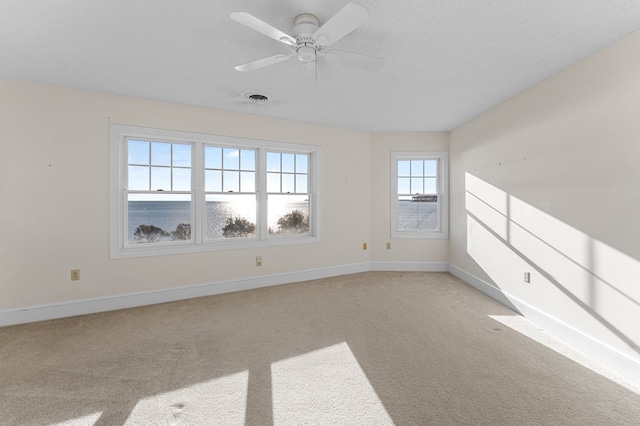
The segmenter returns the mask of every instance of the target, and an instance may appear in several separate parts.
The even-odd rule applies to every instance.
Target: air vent
[[[269,99],[266,95],[255,93],[248,93],[244,95],[247,99],[253,102],[260,103],[264,103],[268,101]]]

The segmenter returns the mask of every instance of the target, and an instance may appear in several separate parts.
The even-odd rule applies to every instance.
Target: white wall
[[[451,230],[449,261],[454,267],[501,289],[516,305],[531,307],[640,363],[640,128],[640,36],[639,32],[629,36],[451,132],[450,151]],[[523,271],[531,271],[531,284],[524,284]]]
[[[448,261],[448,239],[435,239],[391,238],[390,214],[391,210],[390,201],[391,184],[390,171],[391,163],[390,156],[392,151],[406,152],[425,151],[448,151],[448,134],[443,132],[438,133],[379,133],[371,135],[371,232],[370,247],[372,261],[380,264],[384,267],[386,262],[393,262],[397,268],[403,262],[407,263],[407,268],[417,270],[438,270],[440,265],[446,265]],[[391,250],[386,249],[386,242],[391,242]]]
[[[1,285],[0,312],[27,307],[240,279],[369,262],[370,252],[362,250],[362,242],[368,241],[371,225],[370,134],[225,112],[208,109],[8,80],[0,80],[0,190],[2,206],[0,210],[0,281]],[[109,255],[109,122],[115,123],[306,144],[320,144],[321,242],[288,247],[221,251],[180,255],[110,260]],[[81,281],[70,282],[70,269],[81,269]],[[264,267],[255,267],[255,255],[262,255]]]

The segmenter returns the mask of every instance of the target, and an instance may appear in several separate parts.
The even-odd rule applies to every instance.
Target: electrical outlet
[[[524,282],[526,283],[530,283],[530,272],[524,272]]]
[[[367,250],[367,244],[365,241],[362,246],[363,250]]]
[[[388,242],[386,244],[386,249],[389,250],[391,249],[391,244],[392,243]]]
[[[78,269],[72,269],[70,273],[71,281],[76,281],[80,280],[80,270]]]
[[[261,265],[262,267],[262,257],[260,256],[256,256],[256,266],[260,267]]]

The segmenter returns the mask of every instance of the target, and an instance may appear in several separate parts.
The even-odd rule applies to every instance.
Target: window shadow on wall
[[[473,175],[465,173],[465,202],[467,214],[467,252],[507,297],[523,301],[558,320],[575,328],[633,358],[640,354],[640,329],[636,326],[640,315],[640,290],[634,277],[640,276],[640,261],[603,243]],[[524,272],[530,272],[530,283],[525,283]]]

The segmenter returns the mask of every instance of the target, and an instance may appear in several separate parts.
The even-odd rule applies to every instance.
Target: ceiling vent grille
[[[245,93],[245,98],[253,102],[258,103],[265,103],[270,99],[265,95],[257,93],[247,93],[246,95]]]

